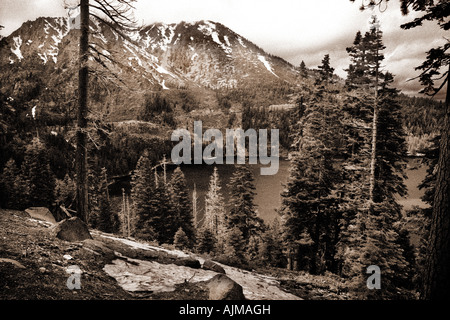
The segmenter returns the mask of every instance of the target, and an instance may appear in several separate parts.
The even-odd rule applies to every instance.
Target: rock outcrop
[[[245,300],[245,297],[243,293],[243,288],[237,283],[225,275],[221,274],[218,274],[211,279],[206,282],[206,286],[209,291],[209,295],[208,300]]]
[[[226,273],[224,269],[224,268],[210,260],[206,260],[203,264],[202,268],[205,270],[210,270],[219,273],[224,274]]]
[[[54,236],[62,240],[73,242],[78,241],[82,241],[88,239],[93,239],[86,224],[82,220],[77,217],[74,217],[69,219],[64,220],[58,223],[52,227],[51,231]]]

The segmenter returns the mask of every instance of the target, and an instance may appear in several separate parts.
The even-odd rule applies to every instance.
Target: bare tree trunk
[[[81,22],[81,31],[79,57],[79,95],[77,119],[77,126],[78,124],[76,139],[77,143],[76,150],[76,172],[77,176],[76,180],[77,190],[77,216],[87,223],[89,218],[88,207],[88,191],[87,168],[87,121],[88,87],[88,54],[89,22],[89,0],[80,0]]]
[[[377,59],[376,66],[376,71],[375,69],[376,75],[375,83],[374,104],[373,116],[372,133],[372,147],[371,156],[370,175],[369,198],[369,202],[371,209],[374,201],[374,191],[376,182],[375,178],[376,160],[377,153],[376,146],[377,148],[378,122],[378,93],[379,71],[379,63]],[[378,47],[376,50],[376,56],[378,60]]]
[[[424,286],[422,294],[422,298],[436,300],[448,300],[450,297],[450,202],[450,148],[449,144],[450,124],[450,107],[449,109],[450,99],[449,83],[450,79],[450,65],[447,77],[447,90],[445,106],[445,110],[444,127],[441,133],[440,152],[437,168],[436,184],[434,197],[432,217],[428,245],[428,254],[425,267],[424,282]]]
[[[194,225],[196,229],[198,226],[197,208],[197,196],[196,185],[194,182],[193,199],[193,213]]]
[[[371,162],[370,167],[370,176],[369,199],[372,204],[374,201],[375,178],[376,158],[376,153],[377,135],[378,113],[378,108],[377,103],[375,103],[374,108],[373,114],[373,118],[372,141]]]

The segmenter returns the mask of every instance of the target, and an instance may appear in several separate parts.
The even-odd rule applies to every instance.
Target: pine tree
[[[227,232],[226,236],[225,249],[224,251],[227,257],[228,262],[237,266],[244,264],[247,262],[245,258],[246,245],[246,241],[241,230],[236,226],[230,228]]]
[[[88,135],[87,131],[88,125],[88,110],[89,74],[93,71],[88,64],[90,59],[99,62],[104,68],[105,64],[104,57],[110,63],[115,61],[99,52],[97,44],[96,46],[89,44],[90,25],[91,17],[98,22],[106,25],[114,31],[116,36],[123,39],[130,39],[126,36],[124,31],[136,31],[135,22],[130,14],[135,0],[122,0],[118,1],[102,0],[94,0],[95,4],[90,5],[89,0],[80,0],[79,4],[80,12],[79,52],[78,89],[77,123],[76,130],[76,145],[75,160],[77,195],[77,216],[87,223],[89,219],[88,196]]]
[[[444,299],[450,296],[450,252],[449,248],[450,240],[449,225],[450,227],[449,206],[450,155],[450,121],[450,69],[449,56],[450,42],[448,41],[442,46],[433,48],[427,52],[427,59],[417,69],[422,71],[419,77],[420,81],[424,88],[421,92],[432,95],[436,94],[447,84],[444,118],[441,134],[440,151],[436,175],[436,186],[433,204],[433,210],[430,229],[428,253],[424,275],[425,279],[420,298],[427,299]],[[404,15],[408,14],[410,8],[415,11],[423,13],[423,15],[415,18],[411,21],[402,25],[403,30],[422,26],[423,21],[435,21],[442,30],[449,30],[448,18],[450,13],[448,0],[431,1],[413,0],[401,0],[401,10]],[[439,87],[434,87],[435,82],[445,78]],[[377,1],[377,5],[384,5],[388,1]],[[441,76],[440,68],[448,68]],[[369,1],[369,5],[372,9],[375,1]],[[362,5],[360,9],[365,10],[366,6]]]
[[[29,190],[28,197],[28,202],[33,206],[51,207],[54,203],[55,178],[51,170],[45,146],[38,138],[34,138],[30,144],[26,148],[24,158],[22,165],[22,173],[28,185]]]
[[[330,57],[327,53],[324,57],[320,66],[318,66],[319,70],[320,78],[318,79],[318,83],[320,83],[327,84],[332,82],[333,72],[334,74],[334,68],[331,67],[330,62]]]
[[[257,260],[258,261],[260,265],[267,266],[277,266],[274,262],[276,258],[274,258],[274,246],[275,248],[274,238],[272,234],[268,229],[262,236],[262,240],[258,251],[258,255]]]
[[[361,38],[361,33],[357,33],[353,46],[347,50],[351,56],[352,63],[348,70],[347,86],[352,92],[348,92],[344,118],[344,123],[347,127],[346,133],[349,137],[344,164],[344,175],[347,181],[342,190],[341,207],[343,211],[343,218],[340,224],[341,231],[336,257],[341,262],[339,270],[341,275],[350,278],[358,298],[383,298],[397,296],[397,292],[408,283],[405,275],[410,273],[412,261],[409,241],[405,230],[401,228],[401,209],[394,198],[396,194],[404,194],[405,188],[403,181],[403,160],[406,152],[404,134],[401,127],[401,119],[397,99],[397,90],[390,88],[393,76],[387,72],[382,73],[380,66],[383,56],[382,34],[375,16],[371,22],[372,29]],[[365,269],[372,264],[380,267],[383,271],[384,292],[371,292],[366,288],[363,280],[366,276]],[[371,127],[372,137],[368,137],[364,130]],[[370,120],[370,107],[373,108]]]
[[[217,167],[214,167],[213,175],[211,175],[209,187],[208,191],[205,198],[205,213],[204,218],[203,227],[211,232],[219,242],[219,246],[223,245],[224,234],[226,229],[225,220],[225,205],[223,196],[221,192],[221,185]]]
[[[215,252],[216,248],[216,245],[217,241],[214,235],[209,229],[201,228],[198,233],[197,237],[196,248],[197,252],[209,254]]]
[[[403,129],[402,122],[401,107],[398,101],[398,90],[389,86],[393,83],[393,76],[388,71],[379,77],[381,80],[379,94],[379,109],[377,135],[377,161],[375,171],[374,201],[379,202],[386,200],[393,200],[396,195],[402,196],[406,196],[406,187],[403,181],[406,177],[404,173],[405,165],[405,159],[407,151],[405,136],[406,135]]]
[[[132,188],[131,195],[132,203],[133,207],[131,221],[131,234],[150,240],[154,240],[156,236],[154,226],[149,221],[152,217],[152,213],[150,210],[150,204],[154,196],[154,179],[150,161],[148,157],[148,151],[144,151],[137,163],[135,170],[133,171],[131,184]]]
[[[305,62],[302,60],[300,64],[299,69],[300,74],[303,78],[307,78],[308,76],[308,71],[306,67]]]
[[[229,183],[230,197],[230,211],[226,218],[227,229],[231,229],[236,228],[240,230],[243,238],[248,240],[251,236],[260,234],[263,224],[262,219],[257,216],[256,209],[254,202],[255,190],[253,174],[247,166],[243,165],[237,165]]]
[[[174,244],[177,249],[181,249],[182,250],[187,249],[192,247],[191,242],[188,238],[186,234],[181,227],[180,227],[175,234],[174,239]]]
[[[175,224],[173,224],[179,228],[182,228],[190,242],[191,248],[195,240],[195,231],[193,223],[193,216],[192,207],[190,199],[188,192],[185,178],[183,173],[178,166],[174,171],[171,178],[169,187],[170,189],[170,193],[171,203],[173,207],[175,219]]]
[[[154,189],[150,200],[148,204],[148,214],[146,220],[142,222],[143,230],[147,232],[146,238],[153,238],[161,244],[164,243],[169,244],[173,243],[175,234],[178,229],[176,227],[180,227],[177,209],[174,206],[173,200],[170,193],[168,185],[159,182]],[[157,175],[157,179],[161,180]]]
[[[282,217],[285,244],[289,251],[299,252],[301,256],[293,258],[298,262],[300,267],[315,273],[334,268],[334,240],[338,231],[337,222],[339,220],[336,196],[333,192],[334,186],[339,178],[339,171],[333,165],[339,153],[342,138],[340,125],[337,118],[340,102],[323,88],[315,92],[315,97],[307,105],[297,125],[298,129],[298,134],[294,142],[296,151],[291,153],[291,164],[289,177],[285,189],[282,193],[282,205],[279,212]]]
[[[61,206],[70,209],[75,204],[76,194],[76,188],[74,180],[70,178],[69,174],[66,174],[63,180],[56,179],[55,186],[55,190],[54,192],[55,196],[55,200],[56,206]]]
[[[368,38],[366,37],[363,38],[361,33],[359,30],[356,34],[352,47],[347,47],[346,49],[350,57],[351,63],[346,71],[348,73],[346,81],[346,86],[351,89],[354,89],[358,87],[366,86],[369,82],[367,75],[367,65],[366,60],[367,42]]]
[[[5,189],[6,197],[6,204],[7,208],[23,210],[28,206],[28,194],[29,192],[27,183],[23,176],[19,170],[14,159],[10,159],[6,164],[3,171],[1,178],[1,182]]]
[[[120,228],[117,213],[113,212],[111,207],[109,194],[108,187],[107,172],[106,168],[102,168],[100,178],[99,193],[100,195],[99,206],[98,229],[105,232],[112,233],[118,232],[119,228]]]
[[[407,271],[409,266],[404,254],[401,244],[399,232],[396,226],[399,220],[398,215],[401,214],[399,206],[394,203],[390,203],[386,201],[374,204],[372,214],[365,217],[365,225],[358,251],[358,259],[354,261],[353,268],[355,273],[351,275],[351,282],[356,294],[359,299],[397,299],[401,297],[406,297],[403,286],[409,281]],[[377,265],[382,271],[382,282],[383,290],[369,290],[366,286],[365,279],[367,279],[366,268],[371,265]]]

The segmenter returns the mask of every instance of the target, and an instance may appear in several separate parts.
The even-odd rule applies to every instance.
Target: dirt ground
[[[105,263],[105,258],[82,248],[80,244],[63,241],[50,236],[49,227],[37,220],[33,221],[23,217],[24,213],[19,211],[5,210],[0,210],[0,299],[5,300],[73,300],[134,299],[131,295],[121,288],[114,279],[108,276],[102,269]],[[77,265],[82,271],[80,290],[70,290],[67,286],[67,281],[70,276],[65,269],[72,265]],[[5,259],[11,259],[19,264],[13,263]]]
[[[202,300],[207,299],[207,293],[203,290],[201,285],[187,282],[176,285],[174,291],[168,292],[132,292],[124,290],[117,281],[106,273],[103,268],[118,256],[110,252],[118,252],[125,257],[142,259],[166,264],[177,263],[170,255],[142,250],[134,250],[120,242],[93,234],[95,243],[77,242],[73,243],[57,239],[50,232],[50,224],[30,218],[26,212],[0,209],[0,300]],[[313,276],[283,269],[274,268],[257,270],[261,275],[265,274],[280,280],[280,287],[285,291],[307,300],[334,300],[347,299],[348,295],[339,280],[332,277]],[[82,271],[80,280],[81,290],[72,290],[68,288],[67,281],[71,275],[66,271],[69,266],[78,266]],[[98,244],[110,248],[105,251],[95,251]]]

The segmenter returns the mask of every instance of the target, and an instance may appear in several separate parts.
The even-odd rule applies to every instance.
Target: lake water
[[[283,184],[286,183],[289,173],[289,160],[280,160],[278,173],[275,175],[270,175],[264,176],[260,174],[260,167],[263,165],[249,165],[255,177],[255,204],[257,205],[258,215],[268,223],[272,222],[274,218],[278,216],[276,210],[281,206],[281,193],[283,189]],[[424,192],[418,189],[418,186],[426,175],[427,166],[422,164],[420,158],[412,158],[408,160],[408,167],[406,171],[407,179],[404,181],[408,189],[408,196],[404,198],[398,198],[399,203],[404,206],[404,209],[409,209],[413,206],[423,207],[427,205],[420,200]],[[214,166],[210,165],[182,165],[181,168],[185,175],[191,195],[194,188],[194,182],[197,190],[199,216],[203,215],[205,195],[207,191],[210,177],[213,171]],[[227,204],[229,197],[229,189],[227,185],[234,171],[234,165],[219,165],[217,167],[221,181],[222,191]]]
[[[260,175],[260,168],[264,165],[249,165],[252,171],[255,179],[255,204],[257,205],[258,215],[267,222],[270,222],[277,216],[276,209],[280,207],[281,201],[281,195],[283,185],[287,180],[289,172],[289,161],[280,159],[278,172],[274,175]],[[209,186],[210,177],[214,169],[214,165],[182,165],[181,168],[185,175],[191,195],[192,194],[195,182],[197,192],[199,212],[202,216],[204,208],[204,198]],[[234,171],[234,165],[219,165],[217,166],[222,188],[222,193],[225,198],[225,202],[227,203],[230,195],[230,191],[227,185]]]
[[[279,217],[276,210],[281,206],[281,193],[289,175],[289,161],[280,159],[278,173],[274,175],[268,175],[264,176],[260,174],[260,164],[250,166],[255,178],[255,203],[257,206],[258,215],[268,223],[271,223],[275,217]],[[425,207],[428,206],[420,200],[424,192],[423,190],[419,190],[418,186],[424,178],[426,174],[427,166],[422,163],[422,158],[409,158],[406,172],[407,178],[405,181],[408,191],[408,195],[403,198],[398,197],[397,199],[406,211],[414,206]],[[205,195],[208,189],[210,177],[215,166],[203,164],[205,165],[181,165],[181,169],[185,175],[189,192],[191,196],[196,184],[198,202],[197,203],[199,218],[203,217]],[[222,191],[227,205],[229,201],[230,191],[227,185],[234,171],[234,165],[218,165],[217,167],[221,181]],[[122,194],[121,188],[130,189],[129,177],[122,181],[116,181],[110,188],[114,207],[121,208]],[[168,179],[170,179],[170,175],[175,166],[168,166]]]

